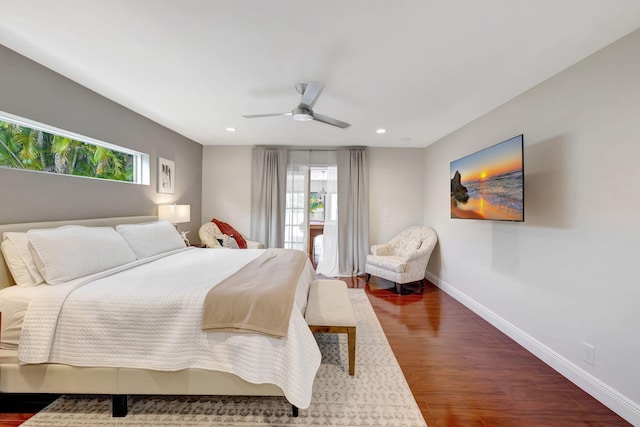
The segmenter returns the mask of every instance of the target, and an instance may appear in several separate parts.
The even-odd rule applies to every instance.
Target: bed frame
[[[42,393],[65,394],[107,394],[112,396],[112,417],[124,417],[127,413],[127,395],[206,395],[261,396],[284,396],[283,389],[273,384],[252,384],[235,375],[223,372],[198,369],[188,369],[170,372],[141,369],[98,367],[77,367],[60,364],[47,364],[19,365],[16,350],[0,350],[0,393]],[[144,223],[158,220],[157,216],[135,216],[92,219],[27,223],[0,225],[0,239],[3,232],[10,231],[24,232],[31,229],[44,228],[52,228],[67,225],[102,226],[113,226],[126,223]],[[0,289],[15,284],[0,251]],[[298,408],[292,405],[292,416],[298,416]]]

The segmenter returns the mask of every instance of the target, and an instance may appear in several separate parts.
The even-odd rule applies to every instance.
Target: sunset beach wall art
[[[519,135],[510,139],[450,163],[451,193],[451,218],[511,221],[524,221],[524,181],[523,158],[523,135]]]

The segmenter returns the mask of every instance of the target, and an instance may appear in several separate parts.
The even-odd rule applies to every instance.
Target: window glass
[[[148,185],[149,178],[148,155],[62,130],[5,113],[0,113],[0,166],[18,169],[121,181]]]

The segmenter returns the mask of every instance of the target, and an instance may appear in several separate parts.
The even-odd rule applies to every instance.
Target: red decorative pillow
[[[239,249],[247,249],[247,243],[243,236],[229,224],[218,220],[214,218],[212,220],[218,227],[222,233],[230,236],[234,238],[238,244]]]

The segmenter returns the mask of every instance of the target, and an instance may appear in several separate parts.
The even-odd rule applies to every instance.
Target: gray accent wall
[[[640,425],[640,314],[640,281],[638,273],[640,258],[640,174],[640,31],[636,31],[425,149],[425,223],[434,227],[439,234],[439,244],[428,266],[428,277],[543,360],[635,425]],[[450,219],[450,162],[521,133],[524,137],[525,199],[525,223]],[[594,364],[585,361],[585,343],[595,348]]]
[[[157,204],[191,204],[191,223],[179,225],[180,231],[189,230],[191,239],[198,242],[197,231],[201,222],[202,166],[202,146],[14,52],[0,45],[0,111],[6,112],[100,140],[149,154],[150,158],[150,186],[60,175],[0,168],[0,223],[6,223],[157,214]],[[158,194],[157,189],[158,156],[175,161],[175,194]]]

